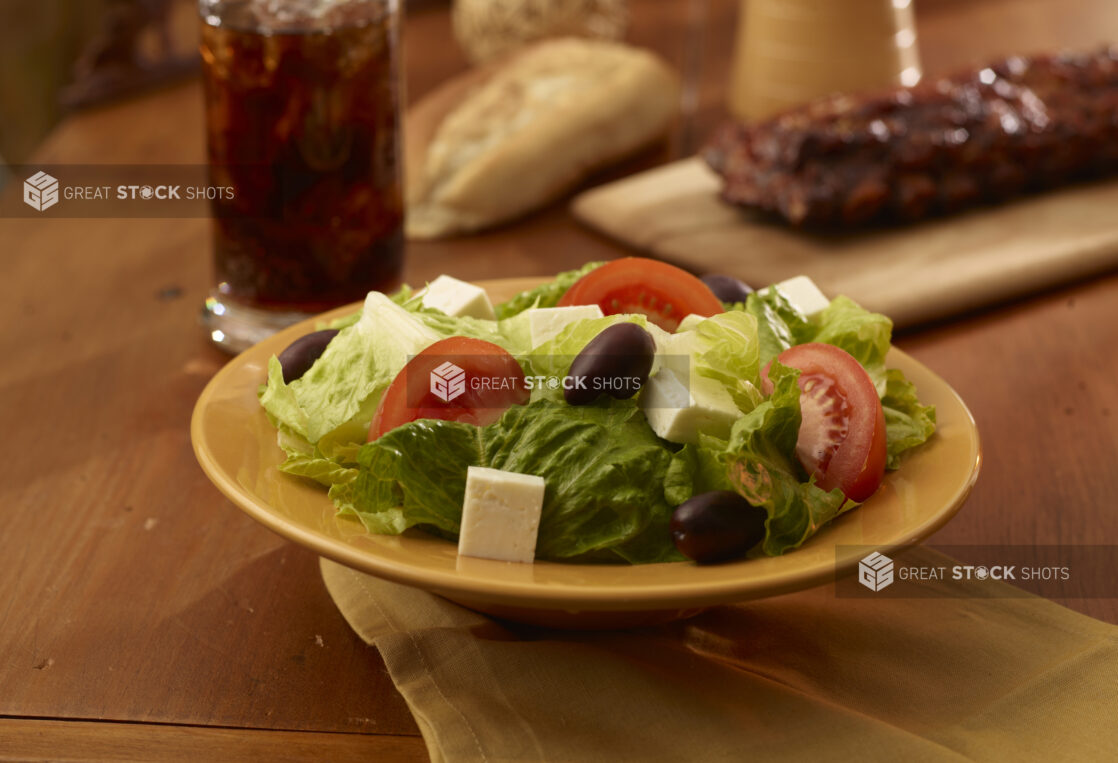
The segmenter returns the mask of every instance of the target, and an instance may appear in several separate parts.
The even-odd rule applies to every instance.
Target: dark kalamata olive
[[[721,302],[728,303],[744,302],[753,289],[742,281],[731,276],[720,274],[707,274],[700,279]]]
[[[278,357],[283,373],[284,382],[288,384],[301,377],[305,374],[322,354],[331,340],[340,332],[336,328],[318,331],[302,336],[287,347]]]
[[[766,513],[764,509],[752,505],[736,493],[729,491],[711,491],[693,497],[675,509],[670,522],[670,532],[675,546],[681,553],[699,563],[723,561],[743,555],[764,537]]]
[[[604,393],[620,400],[632,397],[646,382],[653,363],[655,352],[655,344],[650,334],[635,323],[625,322],[607,327],[591,340],[573,361],[564,384],[564,397],[570,405],[587,405]]]

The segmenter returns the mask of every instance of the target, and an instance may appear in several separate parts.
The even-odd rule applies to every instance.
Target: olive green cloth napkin
[[[615,632],[559,632],[499,623],[433,595],[371,577],[323,559],[323,580],[343,615],[361,637],[378,648],[399,691],[408,702],[434,761],[636,761],[725,760],[896,761],[1115,760],[1118,755],[1118,629],[1039,598],[962,598],[952,595],[952,581],[923,583],[945,596],[930,598],[836,598],[833,586],[710,610],[690,620],[657,627]]]

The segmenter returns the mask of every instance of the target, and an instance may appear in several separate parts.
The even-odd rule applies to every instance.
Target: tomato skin
[[[451,337],[436,342],[411,359],[397,375],[383,395],[371,423],[368,440],[372,441],[389,431],[411,421],[424,418],[457,421],[483,426],[493,423],[513,404],[527,404],[530,395],[522,369],[514,357],[498,345],[481,340],[464,337]],[[431,375],[434,370],[449,361],[465,372],[465,389],[447,402],[431,391]],[[496,381],[490,388],[475,388],[469,381],[480,377]]]
[[[648,316],[651,322],[668,331],[674,331],[683,318],[692,313],[707,317],[724,312],[722,304],[706,284],[688,272],[663,262],[646,258],[630,257],[609,262],[591,271],[574,283],[558,302],[558,306],[598,305],[606,315],[622,313],[639,313]]]
[[[825,490],[840,488],[847,498],[859,502],[866,500],[877,490],[883,480],[886,460],[886,431],[883,409],[872,380],[858,362],[841,348],[821,343],[809,343],[790,348],[777,356],[780,363],[800,370],[801,408],[803,415],[797,443],[797,455],[806,470],[814,474],[818,485]],[[765,394],[771,394],[774,386],[767,376],[771,363],[762,370],[762,386]],[[836,427],[842,436],[836,436]]]

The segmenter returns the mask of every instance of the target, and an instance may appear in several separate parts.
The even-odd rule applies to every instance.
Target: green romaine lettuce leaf
[[[914,385],[904,377],[903,373],[896,369],[889,369],[886,373],[886,392],[882,399],[887,433],[887,469],[894,470],[899,468],[902,453],[927,441],[935,431],[936,424],[935,406],[926,406],[921,404],[917,397]]]
[[[888,469],[898,468],[900,454],[924,442],[935,432],[934,409],[920,404],[913,387],[897,369],[886,369],[885,362],[891,343],[892,323],[886,316],[866,310],[845,296],[836,297],[827,308],[809,318],[798,311],[775,289],[762,294],[751,294],[746,303],[733,306],[733,311],[744,310],[757,318],[760,344],[760,362],[762,366],[793,344],[820,342],[834,345],[851,354],[866,370],[881,397],[887,425]]]
[[[665,476],[673,459],[671,449],[653,434],[633,400],[576,408],[542,400],[526,406],[514,406],[496,423],[487,427],[435,420],[420,420],[403,425],[360,449],[358,476],[330,490],[344,513],[356,515],[372,532],[399,532],[416,525],[454,537],[459,530],[467,467],[474,465],[543,476],[547,484],[536,555],[546,559],[602,558],[602,552],[635,563],[682,559],[671,542],[667,527],[672,507],[664,496]]]
[[[753,409],[760,401],[760,346],[756,320],[753,315],[739,310],[713,316],[697,324],[693,331],[679,336],[674,342],[684,342],[691,348],[693,369],[699,375],[716,381],[728,392],[739,410],[746,412]]]
[[[281,364],[276,356],[272,356],[268,363],[268,383],[260,389],[259,399],[273,424],[306,439],[309,426],[307,413],[301,406],[292,387],[284,382]]]
[[[335,461],[318,455],[293,452],[288,452],[288,457],[279,468],[285,473],[308,478],[328,487],[338,484],[349,482],[358,475],[358,471]]]
[[[361,311],[357,311],[329,321],[318,321],[315,326],[315,330],[333,329],[340,330],[353,325],[358,322],[361,316]]]
[[[393,302],[411,311],[421,306],[421,298],[416,297],[417,292],[405,283],[394,293],[387,297]],[[316,330],[327,329],[342,329],[354,324],[361,318],[362,310],[358,310],[350,314],[329,321],[316,324]]]
[[[402,426],[363,446],[358,453],[358,476],[344,485],[332,489],[331,494],[343,513],[356,515],[371,532],[397,534],[414,525],[437,529],[448,535],[458,535],[467,467],[480,464],[481,444],[478,428],[468,424],[430,419],[421,419]]]
[[[465,316],[453,317],[436,308],[423,306],[421,293],[412,291],[409,287],[405,286],[391,299],[413,315],[415,319],[439,334],[441,339],[453,336],[461,336],[483,340],[499,345],[514,354],[525,352],[530,348],[530,339],[527,322],[510,320],[501,322]]]
[[[816,486],[803,471],[794,454],[800,420],[798,371],[774,362],[769,374],[775,385],[773,394],[735,424],[728,443],[719,458],[727,469],[727,477],[736,490],[753,504],[764,508],[767,512],[766,533],[762,546],[766,554],[779,555],[798,547],[824,525],[843,512],[857,505],[847,500],[840,490],[825,491]]]
[[[352,424],[354,432],[367,428],[380,395],[410,357],[439,339],[441,335],[381,294],[372,291],[357,323],[344,329],[331,341],[322,355],[304,375],[288,385],[283,383],[282,377],[271,371],[268,385],[260,400],[270,415],[313,444],[342,425]]]
[[[261,396],[261,403],[277,426],[282,425],[331,457],[339,455],[338,450],[353,451],[352,444],[363,442],[380,396],[410,358],[434,342],[452,336],[465,336],[495,343],[515,354],[528,350],[527,332],[504,331],[497,322],[466,317],[454,318],[434,309],[424,308],[414,299],[404,301],[404,307],[380,293],[371,293],[357,321],[343,328],[308,372],[290,384],[284,384],[278,362],[273,358],[269,365],[269,381]]]
[[[751,294],[744,305],[735,305],[731,312],[738,312],[742,309],[757,318],[760,346],[760,363],[762,367],[790,346],[811,342],[827,343],[841,348],[858,360],[868,372],[878,389],[879,395],[884,394],[884,361],[890,346],[892,323],[886,316],[868,311],[847,297],[841,295],[832,300],[829,306],[811,317],[806,316],[790,303],[779,289],[774,288]]]
[[[756,319],[759,345],[759,363],[762,367],[786,349],[809,340],[804,338],[810,331],[808,320],[804,314],[798,311],[779,289],[774,288],[750,294],[744,305],[744,310]]]
[[[828,307],[812,319],[818,323],[818,330],[805,341],[823,342],[837,346],[849,353],[863,366],[874,383],[882,402],[887,428],[887,469],[898,469],[900,454],[925,442],[935,432],[935,412],[933,407],[919,403],[914,385],[906,379],[899,369],[886,369],[885,361],[891,344],[892,322],[886,316],[866,310],[848,298],[840,295]]]
[[[836,346],[846,351],[863,366],[873,381],[880,397],[885,391],[885,359],[889,349],[893,324],[886,316],[866,310],[845,296],[840,296],[833,299],[830,305],[812,319],[819,329],[799,342],[820,342]]]
[[[720,455],[727,447],[727,442],[700,433],[700,445],[685,445],[674,454],[665,476],[664,493],[670,505],[677,506],[688,500],[695,495],[714,490],[734,490],[733,486],[728,477],[726,468],[720,459]]]
[[[498,330],[502,341],[496,342],[514,354],[519,355],[529,351],[532,346],[531,328],[527,313],[521,313],[497,322]]]
[[[422,304],[422,296],[408,284],[404,284],[393,294],[389,298],[395,303],[410,310],[417,306]]]
[[[578,280],[592,270],[604,264],[603,262],[591,262],[578,269],[559,273],[554,279],[535,288],[521,293],[509,300],[494,307],[498,320],[509,318],[532,308],[554,307],[566,291]]]
[[[478,339],[496,344],[515,354],[527,350],[528,346],[513,346],[496,321],[475,318],[467,316],[452,317],[434,308],[422,308],[412,312],[414,318],[443,338],[454,336],[460,336]]]

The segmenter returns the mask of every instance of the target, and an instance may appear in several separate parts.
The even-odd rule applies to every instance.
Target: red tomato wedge
[[[886,431],[883,409],[872,381],[857,360],[840,348],[823,343],[809,343],[788,348],[776,358],[783,365],[800,369],[798,380],[802,418],[796,448],[796,454],[804,468],[815,475],[818,485],[825,490],[840,489],[849,499],[860,502],[870,497],[883,481],[886,458]],[[762,384],[765,394],[771,394],[774,386],[768,377],[769,363],[762,372]]]
[[[515,404],[526,404],[530,396],[522,369],[513,356],[497,345],[481,340],[463,337],[452,337],[434,343],[408,362],[385,391],[370,425],[369,442],[391,430],[416,419],[438,419],[463,422],[483,426],[496,422],[508,408]]]
[[[657,260],[632,257],[609,262],[591,271],[574,283],[558,302],[558,306],[588,305],[597,304],[606,315],[622,313],[637,313],[645,315],[655,324],[668,331],[674,331],[684,317],[692,313],[707,317],[724,312],[721,302],[701,280],[679,268]]]

